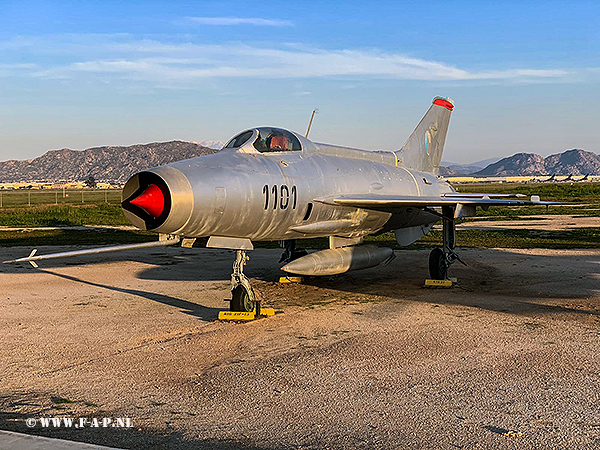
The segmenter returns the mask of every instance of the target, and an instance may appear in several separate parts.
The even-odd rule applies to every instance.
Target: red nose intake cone
[[[165,200],[164,195],[160,188],[154,184],[151,184],[138,196],[129,202],[139,207],[155,218],[158,218],[163,213],[165,206]]]

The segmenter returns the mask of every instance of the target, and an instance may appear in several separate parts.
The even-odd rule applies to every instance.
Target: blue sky
[[[195,141],[227,139],[243,128],[270,124],[304,132],[312,108],[320,108],[310,135],[314,140],[371,149],[399,149],[435,96],[449,96],[456,102],[444,157],[446,161],[469,162],[526,151],[547,155],[575,147],[598,152],[598,98],[600,90],[600,4],[596,2],[426,2],[350,2],[135,2],[1,1],[0,14],[0,160],[33,158],[52,148],[84,148],[97,145],[121,145],[176,139]]]

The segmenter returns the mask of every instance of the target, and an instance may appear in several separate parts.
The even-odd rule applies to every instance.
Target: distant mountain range
[[[464,164],[442,161],[442,166],[449,172],[456,174],[469,174],[477,172],[483,169],[489,165],[498,161],[501,157],[497,157],[493,158],[489,158],[481,161],[474,162],[469,164]]]
[[[68,149],[52,150],[37,158],[30,160],[11,160],[0,163],[0,182],[6,183],[40,181],[41,182],[72,181],[82,181],[92,176],[98,181],[103,181],[115,183],[124,183],[133,174],[144,169],[194,157],[214,153],[219,151],[196,143],[180,141],[170,141],[128,146],[109,146],[89,148],[85,150],[74,150]]]
[[[0,162],[0,183],[29,182],[83,181],[92,176],[98,181],[117,183],[122,184],[133,174],[141,170],[199,156],[215,153],[217,149],[196,143],[181,141],[171,141],[127,146],[109,146],[89,148],[81,151],[68,149],[52,150],[37,158],[30,160],[13,160]],[[576,148],[559,154],[551,155],[545,158],[539,155],[530,153],[519,153],[492,163],[495,159],[482,161],[471,164],[450,164],[440,168],[440,174],[445,176],[462,175],[492,176],[561,175],[573,175],[600,174],[600,155]],[[223,143],[212,141],[203,142],[219,148]]]
[[[598,154],[580,149],[571,149],[562,153],[551,155],[545,158],[540,155],[531,153],[519,153],[492,163],[483,168],[478,168],[476,164],[468,165],[452,165],[440,167],[440,175],[447,176],[467,175],[486,176],[519,176],[542,175],[573,175],[600,174],[600,158]]]
[[[198,143],[201,144],[199,145],[206,147],[218,150],[220,150],[225,146],[225,142],[218,140],[205,140]]]

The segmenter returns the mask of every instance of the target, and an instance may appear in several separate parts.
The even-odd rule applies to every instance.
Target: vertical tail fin
[[[451,113],[454,107],[453,101],[449,98],[435,97],[431,106],[400,150],[396,153],[402,166],[408,168],[431,173],[437,175],[438,173],[449,124]]]

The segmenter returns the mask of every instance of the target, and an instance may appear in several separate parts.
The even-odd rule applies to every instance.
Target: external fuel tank
[[[344,273],[349,271],[368,268],[376,266],[393,256],[393,249],[385,247],[380,247],[369,245],[364,246],[355,246],[329,249],[318,251],[302,257],[290,262],[280,269],[290,273],[302,275],[319,276],[334,275]]]

